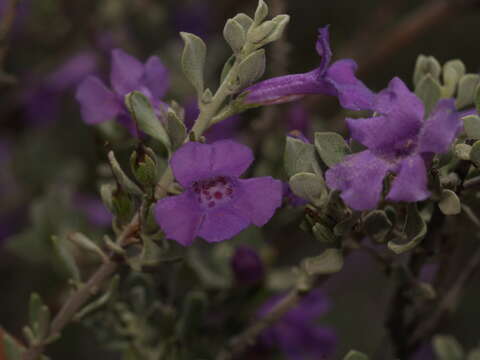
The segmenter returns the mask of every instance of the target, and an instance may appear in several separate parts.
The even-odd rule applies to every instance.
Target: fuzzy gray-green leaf
[[[456,194],[456,193],[450,190],[446,189],[445,188],[442,192],[441,198],[438,204],[439,207],[443,214],[448,215],[456,215],[460,213],[461,211],[461,204],[460,200]]]
[[[480,167],[480,139],[473,144],[473,145],[470,152],[470,160],[478,167]]]
[[[442,90],[440,84],[433,78],[431,74],[426,74],[419,82],[415,90],[416,95],[421,99],[424,104],[425,108],[425,115],[427,116],[435,106],[440,99],[442,95]]]
[[[467,144],[462,143],[460,144],[455,145],[454,149],[454,153],[459,159],[464,160],[470,160],[470,158],[471,146]]]
[[[407,217],[405,227],[405,234],[407,238],[408,242],[403,244],[399,244],[392,241],[388,241],[388,246],[391,250],[397,254],[400,254],[411,250],[421,243],[427,232],[427,226],[425,222],[418,211],[416,204],[409,204],[408,206]]]
[[[207,51],[207,47],[201,38],[191,33],[181,32],[180,34],[184,42],[184,48],[181,61],[184,74],[196,89],[199,96],[203,93],[204,83],[204,70]]]
[[[413,80],[415,88],[425,75],[430,74],[435,80],[439,81],[441,70],[441,66],[439,62],[432,56],[419,55],[416,62],[415,67],[414,73]]]
[[[260,78],[263,74],[265,70],[266,65],[266,61],[265,52],[262,48],[250,54],[248,57],[247,57],[240,63],[238,72],[239,82],[240,87],[243,88],[250,85]]]
[[[476,90],[480,82],[480,76],[477,74],[465,74],[460,80],[458,84],[457,96],[456,105],[458,109],[462,108],[473,103]]]
[[[233,17],[233,20],[237,21],[243,28],[246,34],[248,31],[253,23],[253,19],[247,15],[243,13],[240,13]]]
[[[225,39],[232,49],[234,53],[239,53],[242,49],[245,43],[246,39],[246,33],[244,27],[240,23],[233,19],[229,19],[226,23],[223,31],[223,35]]]
[[[108,158],[114,175],[119,184],[128,192],[137,195],[141,195],[142,193],[141,189],[127,176],[121,167],[117,160],[113,151],[108,152]]]
[[[315,132],[315,146],[320,157],[327,166],[330,167],[342,161],[346,155],[350,154],[350,149],[341,135],[331,132]]]
[[[125,101],[128,108],[139,129],[141,130],[153,138],[161,142],[169,149],[170,147],[170,141],[166,131],[160,120],[156,115],[154,110],[147,97],[139,91],[134,91],[126,95]]]
[[[259,0],[255,13],[254,17],[254,21],[256,25],[260,24],[266,17],[268,15],[269,9],[267,5],[263,0]]]
[[[480,117],[476,115],[470,115],[463,118],[464,126],[465,131],[468,137],[475,140],[480,140]]]
[[[286,173],[290,177],[298,173],[303,172],[316,173],[314,172],[316,162],[314,145],[306,143],[298,139],[290,137],[287,137],[284,158],[284,162]]]
[[[343,360],[368,360],[369,358],[368,356],[362,353],[355,350],[351,350],[344,358]]]
[[[309,275],[316,275],[329,274],[337,272],[341,270],[344,262],[342,252],[340,249],[331,248],[326,250],[321,254],[314,257],[304,259],[301,265],[302,269]]]
[[[185,124],[183,122],[177,115],[173,110],[169,109],[167,113],[167,131],[171,141],[172,151],[174,151],[180,147],[184,142],[186,137],[187,131]]]
[[[457,59],[448,61],[444,64],[443,69],[443,80],[444,84],[442,97],[447,98],[453,97],[454,94],[457,87],[458,82],[462,76],[466,74],[466,68],[462,61]]]
[[[320,206],[326,201],[328,194],[325,183],[323,177],[313,173],[301,172],[291,177],[289,181],[290,186],[294,194],[302,198],[307,200],[312,203],[316,206]]]
[[[52,236],[51,240],[57,260],[59,264],[68,275],[75,280],[80,281],[80,271],[72,254],[69,248],[67,243],[62,239],[56,236]]]
[[[385,211],[381,210],[373,210],[364,217],[363,221],[365,233],[375,241],[378,242],[383,242],[385,238],[392,228],[392,223],[388,217]]]
[[[445,335],[438,335],[433,338],[433,345],[434,351],[437,356],[439,360],[464,360],[464,352],[462,347],[454,337]]]

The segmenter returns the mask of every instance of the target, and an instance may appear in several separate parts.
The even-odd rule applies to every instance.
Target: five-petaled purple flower
[[[267,329],[261,334],[260,343],[272,347],[279,347],[289,359],[294,360],[319,359],[327,359],[332,355],[336,346],[337,339],[333,331],[328,328],[319,326],[314,322],[320,316],[324,314],[329,310],[330,304],[324,293],[317,288],[304,298],[300,302],[296,307],[289,311],[274,325]],[[284,296],[275,296],[265,303],[260,309],[258,315],[260,318],[266,315]]]
[[[164,105],[160,99],[165,95],[169,84],[169,78],[167,70],[158,57],[152,55],[144,64],[120,49],[116,49],[112,51],[112,66],[110,76],[110,81],[113,91],[109,90],[99,78],[92,76],[87,77],[80,85],[76,94],[76,98],[81,105],[81,111],[84,121],[89,124],[96,124],[116,118],[133,133],[135,128],[124,102],[125,95],[132,91],[136,90],[142,92],[150,101],[160,116],[161,115],[160,108]]]
[[[375,113],[374,117],[359,119],[346,119],[353,139],[366,146],[367,150],[346,157],[344,161],[334,166],[325,173],[328,187],[341,191],[343,200],[352,208],[358,210],[365,210],[374,208],[380,200],[383,186],[383,180],[388,173],[396,174],[387,196],[387,200],[411,202],[421,201],[429,197],[430,193],[427,188],[427,176],[426,163],[431,161],[433,154],[447,152],[460,126],[453,99],[440,100],[428,119],[424,119],[425,110],[421,100],[398,78],[393,78],[387,88],[378,93],[372,108]]]
[[[276,209],[281,205],[282,193],[282,183],[270,177],[264,177],[249,179],[239,179],[240,175],[249,167],[253,160],[253,153],[248,147],[229,140],[224,140],[209,144],[203,144],[192,142],[185,144],[172,157],[171,166],[176,179],[186,189],[181,195],[164,198],[156,204],[156,219],[168,238],[175,240],[183,245],[190,245],[197,235],[209,242],[216,242],[231,238],[252,223],[257,226],[263,226],[273,215]]]
[[[289,75],[272,78],[253,85],[244,91],[245,97],[243,101],[248,104],[263,105],[283,103],[296,100],[308,94],[323,94],[337,96],[342,106],[348,109],[355,110],[359,110],[370,109],[375,95],[359,80],[355,76],[357,65],[352,59],[345,59],[337,61],[330,65],[332,54],[329,42],[329,33],[328,26],[319,29],[319,34],[316,46],[317,53],[322,57],[319,67],[307,73]]]

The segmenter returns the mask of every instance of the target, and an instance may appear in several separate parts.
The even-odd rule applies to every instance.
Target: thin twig
[[[418,343],[423,339],[429,336],[435,329],[437,325],[448,311],[453,307],[461,291],[464,287],[467,281],[473,274],[480,264],[480,248],[479,246],[469,261],[450,289],[439,303],[436,309],[428,320],[419,324],[418,328],[414,332],[409,342],[409,345],[413,346]]]

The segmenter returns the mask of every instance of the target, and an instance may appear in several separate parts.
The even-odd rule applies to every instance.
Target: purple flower
[[[238,246],[231,260],[231,264],[236,281],[240,284],[245,285],[250,285],[255,284],[259,282],[263,279],[264,275],[264,267],[261,259],[257,252],[251,248],[247,246]]]
[[[132,91],[136,90],[141,92],[148,97],[154,107],[158,112],[163,104],[160,100],[166,93],[169,83],[169,78],[167,70],[158,57],[152,56],[143,64],[119,48],[112,51],[112,66],[110,75],[111,91],[99,78],[92,76],[87,77],[80,85],[76,94],[76,98],[79,102],[81,106],[81,111],[84,121],[88,124],[96,124],[116,118],[133,133],[135,128],[124,102],[125,95]]]
[[[353,60],[349,59],[345,59],[337,61],[330,65],[332,54],[329,42],[329,31],[328,26],[319,29],[319,34],[316,46],[316,50],[322,58],[319,67],[307,73],[288,75],[269,79],[253,85],[245,90],[245,95],[244,102],[248,104],[265,105],[283,103],[296,100],[308,94],[326,94],[338,97],[342,106],[348,109],[357,110],[370,109],[374,95],[362,82],[355,77],[355,73],[357,66]]]
[[[335,334],[331,329],[318,326],[315,322],[316,319],[327,312],[330,306],[329,302],[322,290],[316,289],[300,301],[296,307],[289,311],[275,324],[263,332],[260,338],[260,342],[270,347],[279,347],[289,359],[294,360],[317,359],[324,359],[328,358],[333,354],[337,341]],[[284,296],[277,296],[272,298],[260,308],[258,315],[260,318],[266,315]]]
[[[434,154],[447,152],[461,124],[456,112],[453,99],[441,100],[428,118],[424,120],[424,107],[420,99],[406,87],[400,79],[394,78],[385,89],[377,95],[372,108],[376,115],[370,118],[356,119],[346,119],[352,137],[369,149],[346,157],[343,162],[326,171],[326,182],[330,188],[340,190],[342,199],[352,208],[358,210],[365,210],[374,208],[380,200],[385,176],[389,173],[396,174],[387,196],[387,200],[411,202],[424,200],[430,196],[427,186],[427,163]]]
[[[156,204],[156,219],[168,238],[173,239],[185,246],[190,245],[197,235],[209,242],[218,242],[232,237],[252,223],[257,226],[263,226],[273,215],[276,209],[281,205],[282,191],[282,186],[281,182],[270,177],[264,177],[249,179],[239,179],[240,175],[249,167],[253,160],[252,151],[247,147],[229,140],[223,140],[210,144],[203,144],[192,142],[185,144],[172,157],[171,166],[176,179],[185,189],[183,194],[162,199]]]
[[[27,120],[33,123],[49,123],[57,119],[60,111],[60,103],[61,97],[65,92],[79,84],[85,77],[94,73],[97,69],[97,58],[95,54],[91,52],[86,51],[77,54],[71,57],[54,72],[50,73],[42,79],[40,83],[26,90],[22,95],[22,100],[25,110],[25,116]]]

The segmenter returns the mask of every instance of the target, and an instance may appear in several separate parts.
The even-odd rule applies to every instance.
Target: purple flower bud
[[[342,106],[348,109],[357,110],[370,109],[374,95],[362,82],[355,77],[355,73],[357,66],[353,60],[349,59],[345,59],[337,61],[330,65],[330,62],[332,54],[329,42],[329,31],[328,26],[319,29],[319,34],[316,46],[316,50],[322,59],[318,68],[306,73],[289,75],[272,78],[253,85],[246,89],[243,93],[244,97],[243,101],[247,104],[260,105],[266,105],[284,103],[299,99],[308,94],[323,94],[337,96]]]
[[[250,285],[255,284],[259,282],[263,279],[264,275],[264,269],[263,264],[259,256],[256,251],[249,247],[245,246],[239,246],[236,250],[231,260],[231,264],[234,274],[237,283],[245,285]]]

